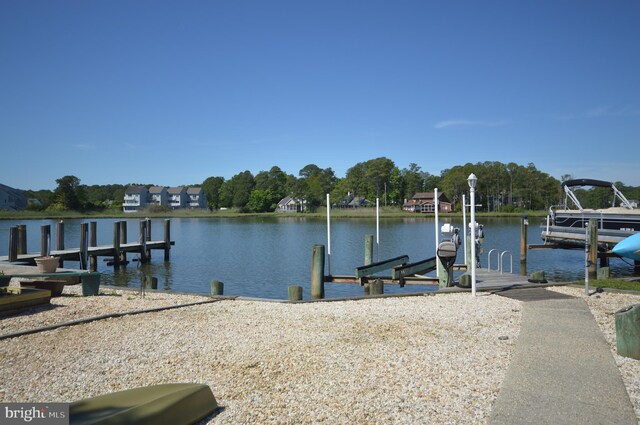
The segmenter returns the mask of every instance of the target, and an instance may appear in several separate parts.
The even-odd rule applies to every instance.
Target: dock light
[[[475,190],[477,182],[477,178],[472,172],[468,178],[468,184],[470,188],[470,214],[471,223],[470,227],[471,233],[471,276],[472,296],[476,297],[476,232],[475,209]]]

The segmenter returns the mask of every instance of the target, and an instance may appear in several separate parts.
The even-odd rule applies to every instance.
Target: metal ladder
[[[510,268],[509,273],[513,273],[513,257],[510,251],[504,251],[499,254],[497,249],[491,249],[488,254],[488,270],[491,271],[491,254],[495,251],[497,258],[498,268],[495,270],[502,274],[504,273],[503,267],[503,263],[504,257],[507,253],[509,256],[510,264]]]

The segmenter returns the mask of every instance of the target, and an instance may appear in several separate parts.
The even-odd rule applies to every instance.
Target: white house
[[[192,187],[187,189],[187,195],[188,207],[192,208],[207,208],[207,204],[206,197],[201,187]]]
[[[305,201],[288,196],[279,201],[276,212],[304,212]]]
[[[187,203],[187,192],[184,187],[180,186],[181,187],[174,187],[167,189],[168,197],[169,207],[173,209],[184,208]]]
[[[144,209],[147,205],[149,197],[149,190],[144,186],[131,186],[126,189],[124,197],[123,206],[123,212],[135,212]]]

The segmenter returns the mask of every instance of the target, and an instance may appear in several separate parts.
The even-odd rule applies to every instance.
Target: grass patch
[[[624,290],[638,291],[640,294],[640,279],[627,280],[621,279],[607,279],[603,280],[589,281],[589,286],[593,288],[598,287],[617,289]],[[583,286],[585,282],[581,281],[575,281],[574,284]]]

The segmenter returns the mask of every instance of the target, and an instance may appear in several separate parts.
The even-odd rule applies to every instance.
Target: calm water
[[[171,251],[171,261],[164,263],[162,251],[152,251],[152,263],[140,266],[134,261],[116,273],[100,257],[98,268],[104,274],[103,281],[108,284],[139,287],[141,272],[150,273],[158,278],[160,288],[186,292],[208,293],[213,279],[225,282],[225,295],[286,299],[288,285],[303,285],[305,299],[310,296],[311,254],[313,244],[326,244],[326,219],[268,217],[270,218],[235,218],[231,219],[179,218],[171,219],[171,237],[175,244]],[[380,244],[374,248],[374,261],[407,254],[412,262],[435,256],[434,222],[432,218],[418,217],[399,219],[380,219]],[[363,264],[365,234],[376,234],[375,219],[331,219],[331,273],[335,275],[354,275],[354,268]],[[550,280],[582,279],[584,275],[584,251],[548,250],[529,251],[528,271],[545,270]],[[482,219],[485,229],[485,239],[481,259],[482,267],[487,267],[487,255],[490,250],[509,251],[513,254],[513,272],[519,274],[520,219]],[[40,226],[49,223],[52,229],[52,246],[55,246],[55,220],[0,220],[0,255],[7,255],[9,228],[20,224],[27,224],[28,252],[39,252]],[[327,284],[324,289],[328,298],[361,295],[364,290],[357,284]],[[83,220],[65,220],[65,247],[79,246],[79,228]],[[112,244],[113,219],[99,219],[98,224],[98,245]],[[633,265],[621,259],[612,259],[610,264],[614,276],[633,275]],[[434,290],[434,286],[408,286],[386,285],[385,292],[390,293]],[[530,221],[528,243],[541,243],[540,230],[534,218]],[[152,220],[152,240],[163,240],[163,219]],[[129,241],[137,240],[138,219],[127,220]],[[461,220],[445,220],[440,223],[449,222],[461,228]],[[65,262],[65,267],[78,268],[78,262]],[[496,254],[492,253],[491,268],[496,269]],[[509,256],[505,255],[505,270],[509,270]],[[464,254],[460,249],[457,262],[462,263]],[[136,257],[129,253],[129,260]]]

